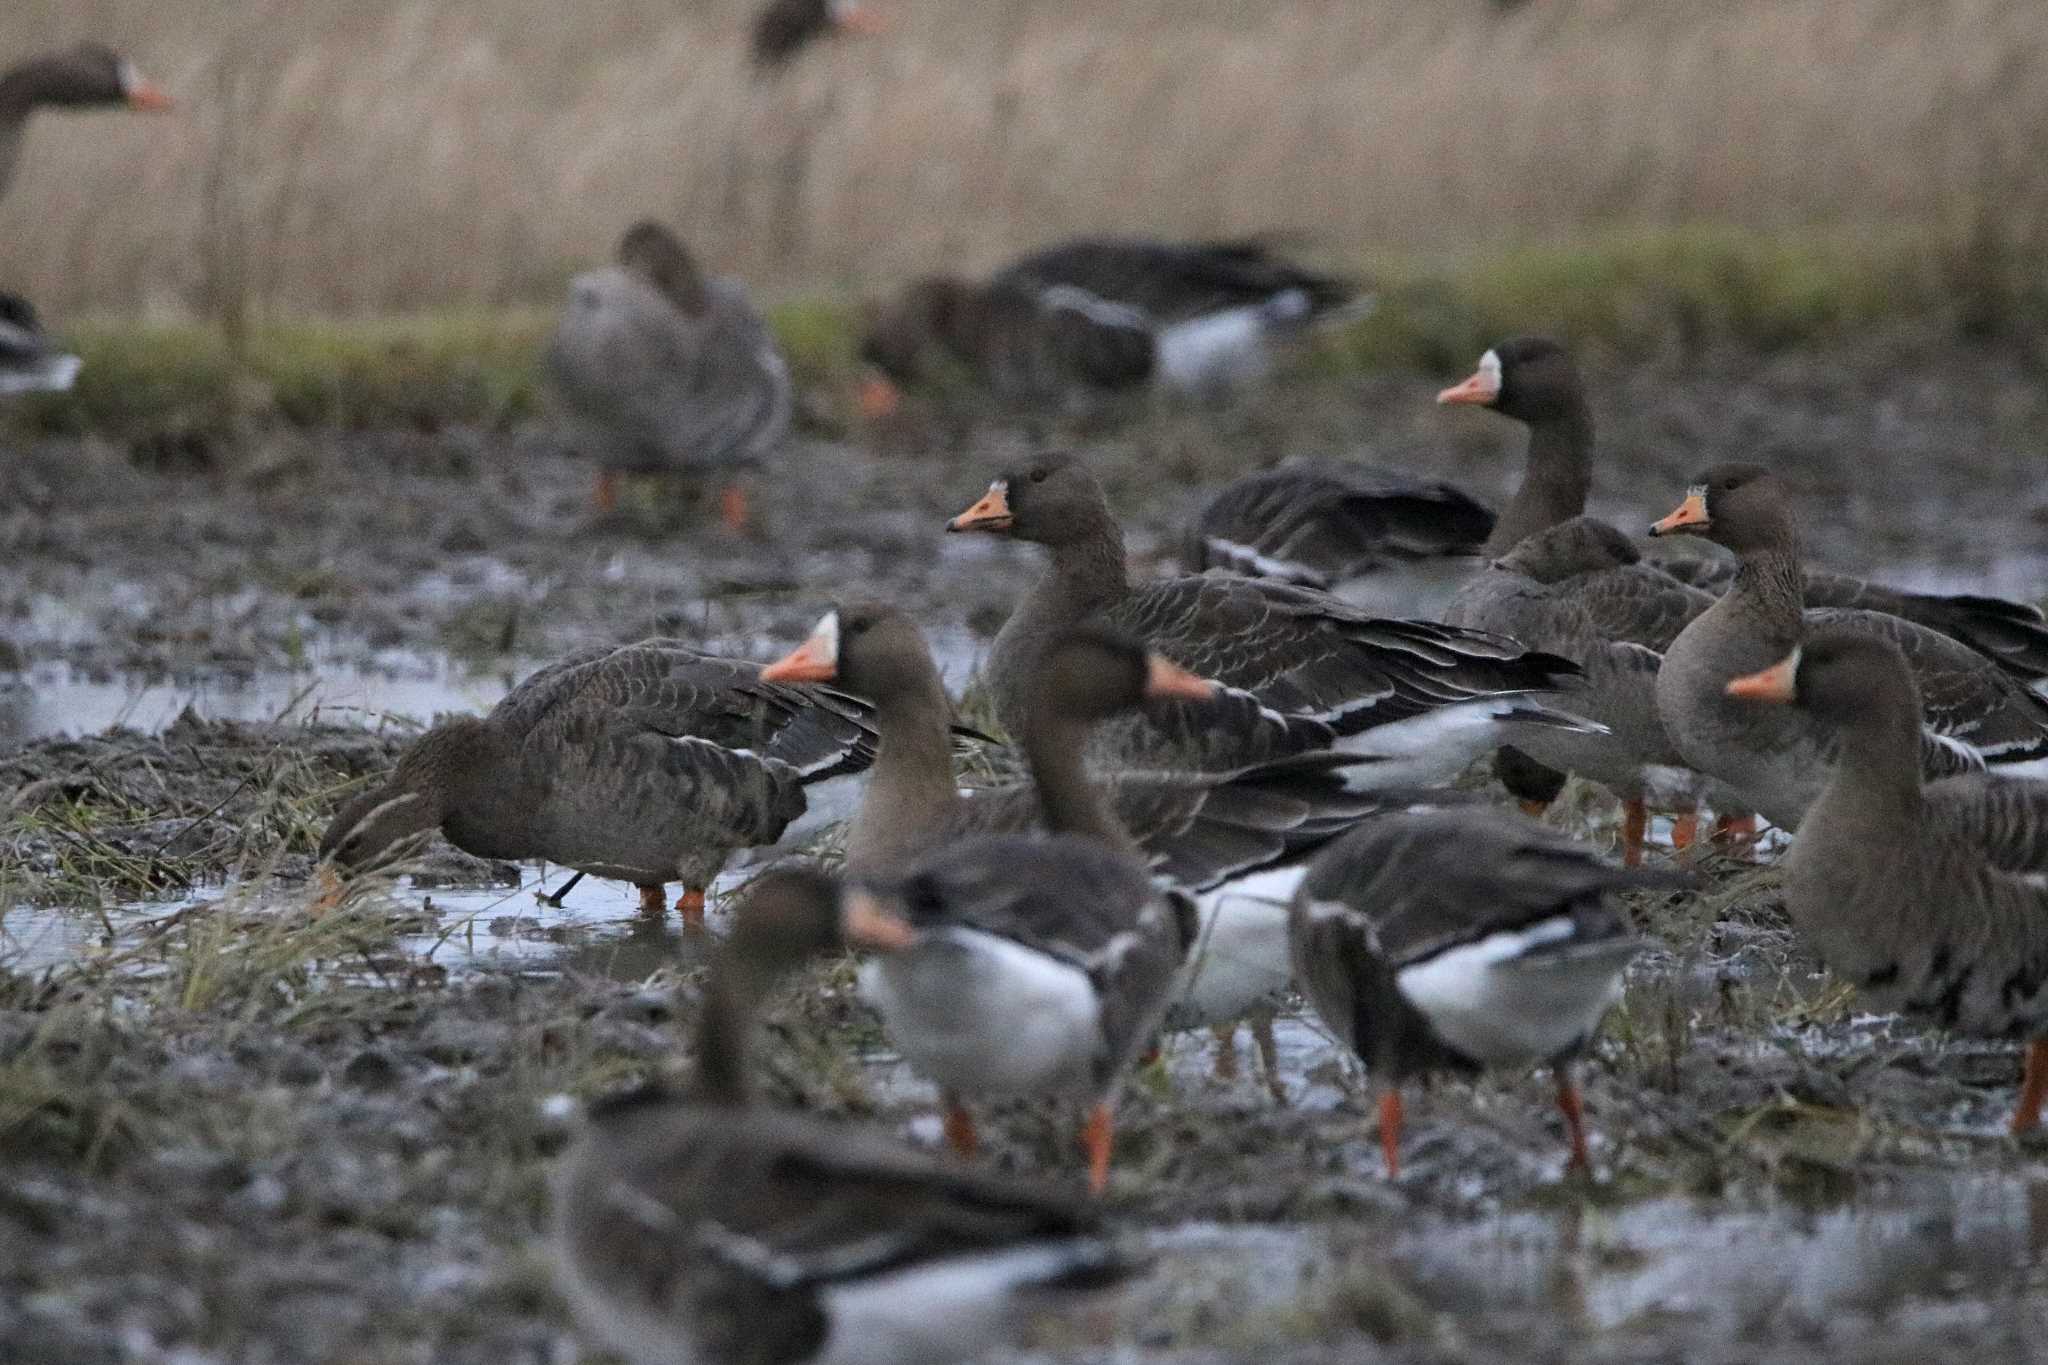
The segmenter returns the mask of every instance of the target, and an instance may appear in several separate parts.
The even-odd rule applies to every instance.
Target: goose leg
[[[1630,868],[1640,867],[1643,860],[1648,823],[1647,809],[1644,800],[1638,796],[1624,800],[1623,808],[1622,847],[1624,866]]]
[[[554,892],[540,897],[540,902],[552,908],[562,909],[564,897],[583,879],[585,873],[578,871],[573,874],[571,878]]]
[[[1271,1012],[1262,1010],[1254,1015],[1250,1022],[1251,1032],[1258,1051],[1267,1089],[1277,1103],[1284,1105],[1288,1102],[1288,1093],[1280,1072],[1274,1016]]]
[[[665,911],[665,898],[662,885],[642,885],[638,887],[640,913],[659,919]]]
[[[1522,812],[1532,818],[1541,819],[1546,813],[1549,807],[1549,802],[1532,799],[1521,799],[1517,803]]]
[[[947,1093],[942,1096],[943,1113],[942,1130],[947,1143],[957,1155],[963,1158],[973,1158],[979,1150],[978,1133],[974,1118],[957,1096]]]
[[[608,515],[617,509],[619,476],[612,470],[599,471],[594,491],[594,501],[597,512]]]
[[[686,887],[676,901],[675,908],[687,929],[700,929],[704,928],[705,906],[705,890],[698,887]]]
[[[720,515],[721,521],[727,529],[736,533],[743,531],[748,523],[749,505],[747,492],[741,484],[735,482],[724,487],[719,493]]]
[[[2044,1098],[2048,1098],[2048,1040],[2037,1039],[2029,1042],[2025,1054],[2024,1078],[2011,1123],[2011,1131],[2015,1136],[2032,1132],[2039,1128],[2040,1111]]]
[[[1114,1122],[1110,1104],[1105,1100],[1092,1108],[1081,1132],[1081,1143],[1088,1159],[1089,1183],[1090,1194],[1099,1196],[1105,1191],[1108,1180],[1114,1133]]]
[[[1566,1124],[1570,1153],[1566,1168],[1567,1173],[1590,1171],[1591,1167],[1584,1127],[1582,1098],[1567,1064],[1559,1063],[1554,1070],[1557,1089],[1557,1104]]]
[[[1696,809],[1677,816],[1673,819],[1671,833],[1672,844],[1675,850],[1682,851],[1688,850],[1696,843],[1698,835],[1698,811]]]
[[[1380,1139],[1385,1165],[1386,1177],[1390,1180],[1398,1179],[1400,1174],[1399,1147],[1404,1115],[1402,1101],[1398,1088],[1390,1085],[1381,1091],[1378,1101],[1378,1119]]]
[[[1211,1032],[1217,1046],[1213,1062],[1213,1075],[1219,1081],[1234,1082],[1239,1074],[1237,1049],[1235,1041],[1236,1025],[1232,1023],[1212,1026]]]
[[[1757,835],[1757,817],[1752,814],[1717,817],[1712,836],[1714,843],[1731,856],[1748,861]]]

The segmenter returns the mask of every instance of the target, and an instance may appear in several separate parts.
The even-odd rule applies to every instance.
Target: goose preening
[[[1829,628],[1816,632],[1767,667],[1724,683],[1731,702],[1761,712],[1781,706],[1830,733],[1835,761],[1783,861],[1786,906],[1799,939],[1879,1010],[1901,1009],[1930,1017],[1944,1029],[2027,1041],[2023,1081],[2010,1126],[2016,1134],[2036,1129],[2048,1075],[2048,785],[1977,774],[1925,782],[1921,755],[1924,703],[1910,661],[1892,638]]]
[[[174,107],[170,96],[136,69],[135,65],[101,44],[83,43],[73,48],[32,57],[0,73],[0,198],[4,196],[13,179],[28,123],[41,110],[80,110],[121,107],[142,111],[163,111]]]
[[[1006,401],[1037,404],[1085,402],[1091,395],[1152,386],[1180,396],[1221,398],[1270,375],[1283,349],[1312,330],[1360,315],[1370,304],[1349,281],[1305,269],[1278,257],[1264,241],[1176,243],[1134,239],[1077,239],[1025,256],[980,283],[952,275],[926,276],[907,285],[872,318],[861,343],[861,356],[873,369],[862,400],[870,415],[883,415],[895,407],[898,387],[915,385],[949,370],[962,371]]]
[[[1365,1065],[1378,1095],[1379,1128],[1387,1174],[1398,1176],[1403,1081],[1427,1073],[1549,1065],[1570,1144],[1570,1170],[1589,1166],[1580,1099],[1568,1067],[1620,995],[1622,972],[1640,946],[1606,898],[1617,890],[1690,884],[1681,873],[1613,868],[1583,845],[1528,819],[1495,810],[1464,808],[1383,816],[1352,831],[1318,855],[1292,902],[1289,924],[1297,977],[1324,1023]]]
[[[665,883],[682,883],[677,909],[688,922],[702,921],[705,890],[734,852],[777,842],[806,811],[808,793],[865,768],[873,756],[872,710],[866,703],[834,689],[764,683],[755,663],[702,654],[675,641],[657,639],[577,653],[528,677],[484,717],[444,721],[412,744],[385,783],[342,806],[321,840],[320,855],[342,872],[373,866],[404,842],[438,828],[455,847],[487,859],[543,858],[582,873],[632,882],[640,888],[642,909],[659,915]]]
[[[710,971],[699,1022],[694,1085],[686,1092],[643,1089],[592,1106],[584,1131],[562,1160],[554,1182],[552,1237],[558,1283],[584,1332],[636,1365],[721,1362],[743,1365],[938,1365],[977,1355],[1029,1313],[1066,1294],[1104,1287],[1133,1269],[1086,1201],[931,1158],[858,1126],[772,1110],[750,1102],[748,1054],[753,1015],[779,978],[808,959],[852,948],[900,950],[913,932],[866,897],[814,871],[772,870],[754,882]]]
[[[53,350],[33,307],[18,295],[0,292],[0,396],[39,391],[64,391],[72,387],[81,366],[79,357]]]
[[[1738,554],[1740,567],[1728,592],[1686,626],[1667,651],[1657,682],[1658,708],[1671,739],[1690,766],[1734,790],[1744,802],[1783,828],[1794,828],[1826,783],[1836,737],[1805,712],[1763,710],[1728,697],[1725,684],[1780,660],[1812,630],[1835,628],[1886,639],[1902,650],[1915,675],[1923,710],[1922,760],[1931,777],[1992,766],[2015,769],[2048,758],[2048,703],[1984,655],[1940,632],[1879,610],[1808,607],[1797,532],[1784,485],[1760,467],[1726,463],[1698,474],[1680,506],[1650,528],[1653,535],[1684,533],[1706,537]]]
[[[1121,532],[1097,480],[1072,456],[1052,452],[998,477],[980,500],[949,523],[949,529],[1002,535],[1044,546],[1051,562],[1002,626],[982,667],[999,716],[1013,730],[1021,725],[1037,660],[1052,637],[1084,621],[1097,621],[1127,633],[1191,671],[1255,698],[1261,709],[1218,716],[1157,707],[1100,727],[1089,753],[1103,764],[1191,769],[1237,768],[1264,758],[1330,745],[1400,763],[1380,774],[1383,782],[1417,786],[1441,784],[1524,726],[1586,725],[1529,695],[1555,689],[1578,675],[1576,665],[1490,634],[1427,622],[1376,618],[1321,592],[1280,582],[1215,572],[1135,584],[1128,577]]]
[[[836,33],[864,35],[882,32],[887,22],[875,7],[854,0],[771,0],[757,11],[751,33],[750,58],[757,71],[770,74],[786,66],[809,44]]]
[[[547,346],[545,361],[551,383],[578,429],[595,449],[600,466],[596,497],[600,510],[611,509],[620,475],[687,473],[720,479],[721,517],[734,530],[746,524],[747,510],[741,475],[771,453],[787,433],[793,405],[792,379],[772,335],[738,280],[708,276],[678,239],[660,223],[642,221],[629,228],[619,243],[614,265],[580,274],[571,282],[568,302]]]

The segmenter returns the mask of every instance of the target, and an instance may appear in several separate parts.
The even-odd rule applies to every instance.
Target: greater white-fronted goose
[[[1243,477],[1222,488],[1203,508],[1190,532],[1185,558],[1192,571],[1217,568],[1331,591],[1348,602],[1383,613],[1435,618],[1473,568],[1478,550],[1491,533],[1495,514],[1450,483],[1413,477],[1382,468],[1325,461],[1296,461]]]
[[[868,1362],[951,1362],[980,1354],[1049,1293],[1102,1287],[1131,1268],[1084,1201],[933,1159],[858,1127],[750,1104],[748,1047],[755,1008],[783,973],[811,957],[854,947],[894,950],[911,931],[815,871],[779,870],[756,879],[712,968],[700,1016],[694,1083],[686,1093],[647,1088],[596,1104],[554,1177],[552,1236],[558,1283],[585,1334],[638,1365],[725,1361],[783,1365],[861,1365]]]
[[[18,295],[0,292],[0,396],[39,391],[65,391],[71,387],[82,364],[78,357],[53,350],[32,306]]]
[[[1005,400],[1026,403],[1071,402],[1099,392],[1153,385],[1184,397],[1224,397],[1270,374],[1280,346],[1314,328],[1361,314],[1369,305],[1352,283],[1284,261],[1263,241],[1176,243],[1140,239],[1090,238],[1061,243],[1023,257],[979,284],[956,276],[929,276],[913,282],[870,320],[861,355],[881,373],[870,380],[865,401],[871,414],[881,415],[895,405],[894,385],[914,385],[948,366],[958,366]]]
[[[1000,630],[981,671],[1006,726],[1020,726],[1037,660],[1051,639],[1082,621],[1097,621],[1132,636],[1199,675],[1253,696],[1266,710],[1263,727],[1225,726],[1178,708],[1158,708],[1102,726],[1089,752],[1103,764],[1195,769],[1237,768],[1263,758],[1327,745],[1401,761],[1381,776],[1415,787],[1444,782],[1523,725],[1584,724],[1538,703],[1526,694],[1551,689],[1577,673],[1576,665],[1489,634],[1425,622],[1372,617],[1321,592],[1271,580],[1213,573],[1132,584],[1127,575],[1121,532],[1094,477],[1074,457],[1052,452],[997,478],[980,500],[949,523],[949,530],[994,533],[1043,545],[1052,561]]]
[[[771,0],[757,11],[752,29],[750,57],[757,72],[773,73],[788,65],[806,46],[836,32],[863,35],[881,32],[887,23],[877,8],[854,0]]]
[[[4,196],[13,179],[27,126],[37,111],[124,107],[142,111],[162,111],[172,108],[172,98],[114,51],[96,43],[83,43],[73,48],[28,59],[0,73],[0,198]]]
[[[732,529],[744,526],[748,509],[739,476],[774,450],[788,431],[794,395],[788,369],[765,323],[736,279],[707,276],[675,236],[660,223],[641,221],[620,239],[615,265],[580,274],[571,282],[568,303],[546,349],[546,368],[553,387],[601,461],[596,501],[602,511],[613,506],[619,475],[700,472],[724,479],[720,514]]]
[[[1835,608],[1806,610],[1798,540],[1785,486],[1764,468],[1726,463],[1699,474],[1679,507],[1650,528],[1653,535],[1684,533],[1704,536],[1736,552],[1741,566],[1729,591],[1689,624],[1667,652],[1657,685],[1659,710],[1673,742],[1690,766],[1725,784],[1756,810],[1784,828],[1793,828],[1825,784],[1834,737],[1799,710],[1763,710],[1729,698],[1724,685],[1779,660],[1812,630],[1836,627],[1891,640],[1904,652],[1919,684],[1924,710],[1923,760],[1930,775],[2030,763],[2048,756],[2048,706],[1983,655],[1939,632],[1881,612]]]
[[[1947,1030],[2027,1040],[2025,1075],[2010,1126],[2016,1134],[2035,1130],[2048,1081],[2048,853],[2048,785],[1976,774],[1923,783],[1921,732],[1925,707],[1908,660],[1892,639],[1829,628],[1817,631],[1767,668],[1726,682],[1724,691],[1741,706],[1786,706],[1835,738],[1835,764],[1783,861],[1787,908],[1798,936],[1838,977],[1856,986],[1875,1008],[1923,1013]]]
[[[456,848],[487,858],[543,858],[581,872],[639,885],[643,910],[660,913],[664,883],[684,885],[677,907],[687,921],[702,921],[705,890],[735,850],[774,843],[806,809],[806,789],[860,771],[873,758],[872,712],[866,703],[833,689],[763,683],[759,664],[699,653],[675,641],[657,639],[581,652],[529,676],[484,717],[445,721],[414,742],[385,783],[342,806],[326,830],[319,853],[344,872],[374,864],[397,843],[438,828]]]
[[[1570,1170],[1589,1166],[1578,1093],[1568,1066],[1620,994],[1622,972],[1640,945],[1605,900],[1610,893],[1631,888],[1687,884],[1679,873],[1615,868],[1572,839],[1527,819],[1499,810],[1463,808],[1382,817],[1351,832],[1318,855],[1292,902],[1289,927],[1298,981],[1324,1022],[1365,1063],[1377,1092],[1380,1135],[1388,1176],[1397,1176],[1403,1111],[1399,1086],[1410,1077],[1440,1071],[1472,1072],[1489,1067],[1552,1066],[1571,1148]]]
[[[939,1084],[946,1103],[945,1133],[957,1151],[972,1153],[977,1141],[967,1096],[1076,1097],[1091,1106],[1081,1134],[1092,1190],[1101,1191],[1108,1178],[1115,1092],[1130,1064],[1150,1044],[1199,929],[1192,898],[1152,880],[1143,853],[1083,769],[1080,749],[1086,725],[1151,697],[1207,698],[1214,687],[1122,640],[1087,630],[1058,640],[1040,662],[1031,709],[1021,734],[1046,835],[980,834],[953,838],[861,880],[866,887],[919,929],[916,943],[862,973],[862,991],[913,1068]]]
[[[1383,792],[1370,765],[1346,755],[1310,754],[1271,760],[1231,772],[1197,773],[1123,769],[1103,774],[1098,783],[1118,826],[1128,833],[1153,871],[1197,898],[1201,928],[1168,1012],[1171,1027],[1215,1026],[1223,1046],[1218,1065],[1229,1072],[1231,1022],[1251,1014],[1271,1086],[1276,1086],[1270,1007],[1289,984],[1285,907],[1309,853],[1366,817],[1409,802],[1408,792]],[[955,782],[947,723],[953,711],[924,638],[906,614],[885,604],[853,603],[831,612],[798,649],[762,672],[765,680],[829,682],[874,704],[878,754],[845,840],[848,875],[882,874],[963,834],[1019,834],[1045,826],[1035,785],[1014,781],[962,791]],[[1109,701],[1122,677],[1126,707],[1143,700],[1142,650],[1111,636],[1083,635],[1073,642],[1096,650]],[[1079,735],[1059,740],[1038,762],[1058,764],[1082,744]],[[1105,709],[1099,700],[1081,706],[1061,696],[1052,705],[1083,710],[1090,721]],[[1243,704],[1227,695],[1208,698],[1209,705]]]

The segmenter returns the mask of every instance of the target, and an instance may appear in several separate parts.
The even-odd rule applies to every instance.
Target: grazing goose
[[[1089,752],[1098,764],[1212,770],[1329,744],[1402,762],[1380,774],[1381,780],[1415,786],[1441,784],[1522,725],[1585,724],[1534,702],[1524,694],[1557,687],[1577,669],[1558,657],[1527,651],[1500,637],[1425,622],[1373,618],[1320,592],[1270,580],[1212,573],[1131,585],[1127,575],[1121,532],[1094,477],[1070,455],[1047,454],[993,482],[984,497],[949,523],[949,530],[987,532],[1038,543],[1050,552],[1050,566],[1001,629],[982,668],[1001,718],[1014,731],[1021,723],[1036,662],[1050,639],[1089,619],[1119,629],[1203,677],[1249,694],[1265,708],[1261,725],[1224,725],[1181,708],[1157,708],[1101,728]]]
[[[22,62],[0,74],[0,198],[4,196],[13,179],[26,129],[33,116],[40,110],[124,107],[141,111],[165,111],[174,105],[169,95],[137,71],[134,65],[104,46],[86,42],[68,50],[40,55]]]
[[[863,880],[878,898],[919,930],[916,943],[862,973],[861,988],[910,1064],[942,1088],[947,1139],[962,1154],[974,1152],[978,1137],[963,1098],[975,1095],[1067,1096],[1091,1104],[1081,1135],[1093,1191],[1106,1187],[1113,1136],[1113,1098],[1124,1073],[1152,1040],[1198,932],[1193,900],[1150,879],[1144,855],[1083,769],[1080,751],[1087,725],[1149,697],[1208,698],[1214,687],[1121,640],[1090,631],[1057,641],[1040,662],[1033,702],[1021,734],[1047,836],[994,833],[951,838]]]
[[[749,53],[756,71],[770,74],[786,66],[808,45],[835,32],[864,35],[880,32],[886,23],[877,10],[856,0],[770,0],[756,14]]]
[[[1024,403],[1083,402],[1089,395],[1151,385],[1183,397],[1224,397],[1265,378],[1277,364],[1279,347],[1313,329],[1359,315],[1369,305],[1351,283],[1285,262],[1263,242],[1170,243],[1138,239],[1076,239],[1024,256],[980,284],[947,274],[915,280],[873,317],[862,342],[862,356],[874,369],[863,401],[872,415],[885,415],[896,403],[895,386],[917,384],[948,368],[962,369],[1003,399]]]
[[[343,805],[327,828],[319,853],[343,872],[373,865],[399,842],[437,828],[459,849],[486,858],[543,858],[583,873],[630,881],[640,888],[642,910],[660,914],[664,883],[684,885],[676,907],[688,922],[702,922],[705,890],[735,850],[774,843],[806,810],[808,790],[866,767],[873,757],[872,712],[865,703],[836,690],[763,683],[758,664],[703,654],[672,640],[654,639],[627,646],[589,649],[532,674],[484,717],[444,721],[410,746],[385,784]]]
[[[1270,1088],[1278,1086],[1271,1027],[1271,1004],[1289,983],[1285,906],[1309,853],[1355,824],[1407,797],[1377,791],[1371,767],[1350,756],[1306,753],[1219,774],[1118,769],[1100,783],[1116,822],[1138,846],[1152,871],[1197,898],[1200,929],[1168,1017],[1177,1028],[1207,1023],[1219,1031],[1218,1068],[1227,1076],[1235,1063],[1229,1025],[1251,1014]],[[763,671],[764,681],[829,683],[873,702],[877,739],[875,764],[844,844],[848,875],[878,874],[962,835],[1022,833],[1044,827],[1038,793],[1031,782],[1010,782],[963,792],[955,783],[947,723],[953,711],[924,638],[907,615],[888,605],[857,602],[830,612],[800,647]],[[1089,632],[1067,638],[1069,647],[1096,649],[1102,676],[1124,680],[1126,705],[1140,704],[1147,683],[1136,647],[1115,637]],[[1209,705],[1233,705],[1228,695],[1209,699]]]
[[[731,1365],[937,1365],[977,1355],[1049,1295],[1104,1286],[1132,1268],[1102,1233],[1098,1214],[1078,1200],[929,1158],[860,1127],[765,1109],[748,1101],[748,1046],[755,1009],[782,975],[808,958],[853,947],[898,949],[911,931],[815,871],[777,870],[756,879],[711,970],[699,1024],[695,1082],[687,1094],[648,1088],[593,1105],[585,1131],[563,1158],[554,1181],[552,1238],[558,1284],[585,1333],[637,1365],[730,1361]]]
[[[1855,985],[1875,1008],[1925,1013],[1947,1030],[2027,1040],[2024,1081],[2010,1126],[2016,1134],[2036,1129],[2048,1075],[2048,785],[1974,774],[1924,783],[1920,736],[1925,707],[1909,660],[1896,643],[1881,636],[1830,629],[1817,631],[1768,668],[1727,682],[1724,691],[1740,705],[1784,705],[1830,732],[1836,739],[1836,762],[1783,861],[1787,908],[1798,935],[1838,977]]]
[[[0,396],[39,391],[65,391],[71,387],[82,364],[77,356],[53,351],[32,306],[18,295],[0,292]]]
[[[1605,897],[1625,889],[1689,884],[1679,873],[1612,868],[1583,845],[1528,819],[1494,809],[1465,809],[1386,815],[1349,833],[1318,855],[1292,902],[1289,925],[1297,978],[1326,1025],[1363,1061],[1377,1090],[1380,1135],[1388,1176],[1398,1177],[1402,1081],[1422,1073],[1551,1065],[1570,1142],[1570,1170],[1589,1166],[1578,1091],[1568,1067],[1620,994],[1622,970],[1640,947]]]
[[[1741,565],[1730,591],[1685,627],[1668,651],[1657,681],[1658,708],[1671,738],[1690,766],[1731,787],[1746,803],[1783,828],[1793,828],[1825,784],[1834,738],[1802,711],[1764,711],[1727,697],[1724,685],[1780,659],[1812,630],[1834,627],[1888,639],[1903,650],[1919,684],[1924,713],[1923,760],[1931,777],[1993,765],[2021,765],[2048,757],[2048,704],[1983,656],[1948,636],[1884,612],[1840,608],[1806,609],[1798,540],[1784,485],[1757,466],[1725,463],[1698,475],[1680,507],[1651,527],[1651,534],[1695,533],[1737,552]]]
[[[793,402],[791,376],[771,334],[737,279],[707,278],[683,245],[662,224],[642,220],[622,236],[614,265],[579,275],[571,282],[569,302],[547,346],[545,361],[550,380],[570,416],[598,452],[601,468],[595,497],[601,512],[613,508],[620,475],[707,471],[726,481],[721,492],[721,517],[735,531],[747,522],[746,497],[738,475],[773,451],[788,431]]]

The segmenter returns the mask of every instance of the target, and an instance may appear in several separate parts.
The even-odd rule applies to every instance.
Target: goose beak
[[[878,951],[896,951],[909,947],[917,938],[916,930],[903,918],[871,892],[857,888],[848,890],[843,899],[841,920],[843,936],[850,946]]]
[[[1440,391],[1436,399],[1439,405],[1490,405],[1498,398],[1500,390],[1500,380],[1497,374],[1480,369],[1460,383]]]
[[[1784,659],[1756,673],[1735,678],[1725,685],[1726,695],[1752,701],[1779,704],[1792,704],[1796,698],[1796,677],[1800,651],[1796,649]]]
[[[832,21],[840,30],[857,35],[870,36],[886,32],[889,26],[888,17],[878,9],[855,0],[841,0],[832,7]]]
[[[175,99],[153,82],[137,73],[131,73],[125,83],[123,92],[127,103],[131,109],[148,112],[166,112],[175,108]]]
[[[1650,536],[1663,536],[1687,529],[1698,530],[1711,526],[1711,519],[1708,514],[1704,496],[1698,493],[1689,493],[1677,508],[1665,517],[1653,523],[1649,529]]]
[[[947,530],[954,532],[975,530],[991,532],[1003,532],[1012,529],[1014,520],[1008,501],[1006,480],[997,480],[991,484],[982,498],[948,523]]]
[[[1218,685],[1181,667],[1155,652],[1147,656],[1147,678],[1143,694],[1149,700],[1182,699],[1206,702],[1214,698]]]
[[[314,915],[320,915],[337,908],[344,898],[345,885],[338,869],[332,861],[323,861],[316,870],[314,882],[315,894],[310,907]]]
[[[822,683],[834,680],[837,675],[837,645],[836,630],[829,632],[821,626],[794,650],[780,659],[763,667],[759,676],[762,681],[787,683],[800,682]]]
[[[860,383],[855,400],[857,409],[863,418],[871,422],[886,420],[897,412],[902,402],[901,390],[889,379],[878,372],[869,372]]]

